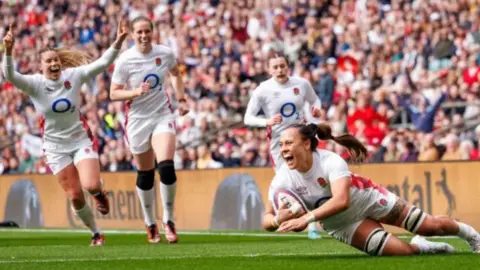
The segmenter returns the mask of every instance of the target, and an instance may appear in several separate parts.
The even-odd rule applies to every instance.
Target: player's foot
[[[156,224],[153,224],[149,226],[146,226],[148,241],[149,243],[153,244],[161,242],[161,238],[159,233],[158,228]]]
[[[420,249],[422,253],[451,253],[455,252],[455,248],[449,244],[448,243],[440,242],[435,242],[429,241],[423,237],[418,235],[416,235],[416,236],[412,238],[411,243],[417,245]]]
[[[105,244],[104,235],[102,234],[96,233],[92,236],[91,243],[90,247],[99,246],[103,246]]]
[[[165,234],[166,239],[168,243],[177,243],[178,241],[178,237],[176,232],[175,225],[172,221],[168,221],[167,223],[163,223],[163,226]]]
[[[95,206],[98,211],[102,214],[105,215],[109,213],[109,202],[105,192],[102,190],[100,193],[100,194],[93,196],[95,202]]]
[[[478,233],[474,235],[472,235],[474,236],[468,239],[467,238],[467,242],[471,248],[473,252],[478,253],[480,253],[480,234]]]

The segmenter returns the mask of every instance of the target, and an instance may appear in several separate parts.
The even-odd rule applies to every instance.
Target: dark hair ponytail
[[[311,143],[310,149],[312,152],[316,150],[318,145],[318,140],[332,140],[341,145],[347,148],[352,158],[352,160],[360,162],[364,161],[366,159],[368,152],[365,146],[355,137],[350,134],[345,134],[338,136],[333,136],[331,128],[328,124],[320,123],[322,124],[318,124],[298,125],[296,126],[304,139],[309,139]]]

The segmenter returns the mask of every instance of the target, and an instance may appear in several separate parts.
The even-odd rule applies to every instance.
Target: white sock
[[[412,239],[411,244],[414,244],[418,246],[421,254],[428,254],[448,252],[453,252],[455,249],[450,245],[446,243],[440,242],[435,242],[429,241],[423,237],[422,237],[418,235],[413,238]]]
[[[143,211],[145,224],[148,226],[152,225],[156,223],[155,220],[153,213],[154,193],[154,187],[153,187],[149,190],[143,190],[138,187],[136,187],[137,192]]]
[[[83,221],[84,225],[88,227],[91,230],[92,234],[99,233],[101,233],[100,232],[99,228],[98,228],[93,214],[88,204],[84,204],[86,205],[81,209],[77,210],[78,209],[73,209],[77,216]]]
[[[459,227],[459,231],[457,235],[461,238],[465,240],[469,239],[473,237],[477,234],[477,231],[473,228],[467,224],[460,222],[455,221]]]
[[[162,199],[163,213],[163,222],[167,224],[167,221],[174,221],[174,204],[176,193],[176,183],[170,185],[166,185],[162,183],[160,183],[160,191]]]

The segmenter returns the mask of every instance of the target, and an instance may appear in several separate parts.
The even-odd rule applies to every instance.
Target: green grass
[[[464,241],[456,238],[436,240],[449,242],[457,248],[457,254],[392,258],[380,258],[370,257],[352,248],[329,237],[317,240],[308,240],[305,235],[294,235],[281,237],[242,235],[180,235],[180,244],[169,245],[164,242],[156,245],[146,244],[146,235],[135,233],[112,233],[106,235],[106,246],[93,248],[89,247],[89,237],[87,233],[49,232],[29,232],[18,230],[1,230],[0,235],[0,269],[145,269],[292,269],[379,269],[383,270],[392,269],[435,269],[480,269],[480,255],[472,254]]]

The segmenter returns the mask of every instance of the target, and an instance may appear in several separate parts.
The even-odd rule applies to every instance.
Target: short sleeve
[[[127,82],[128,76],[129,75],[126,66],[125,61],[124,61],[121,59],[119,59],[115,64],[113,73],[112,78],[112,82],[116,84],[123,85]]]
[[[328,181],[332,183],[337,180],[344,177],[350,177],[351,173],[346,162],[343,158],[336,154],[332,153],[330,156],[326,161],[324,171],[328,172]]]

